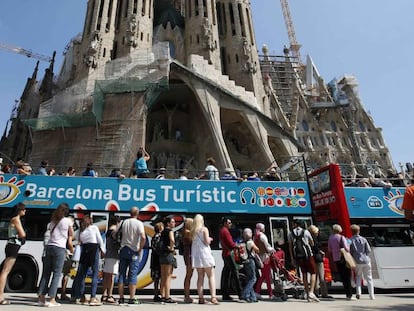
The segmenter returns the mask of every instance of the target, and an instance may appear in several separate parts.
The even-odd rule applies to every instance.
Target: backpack
[[[237,247],[233,249],[234,260],[236,264],[242,264],[248,261],[248,252],[246,246],[246,245],[244,242],[239,244],[238,245]]]
[[[311,258],[311,251],[310,247],[305,241],[304,236],[305,230],[302,229],[300,234],[298,235],[295,234],[295,231],[291,231],[294,239],[293,244],[293,250],[295,259],[305,259],[305,260],[309,259],[310,256]]]

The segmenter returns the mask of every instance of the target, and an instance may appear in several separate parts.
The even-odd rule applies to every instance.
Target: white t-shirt
[[[72,220],[69,218],[65,217],[61,219],[57,225],[55,223],[51,222],[50,224],[50,228],[51,232],[50,237],[48,243],[49,246],[55,246],[66,249],[67,242],[68,238],[69,228],[73,227],[72,226]]]
[[[100,249],[104,252],[104,249],[103,240],[100,232],[98,227],[95,225],[91,225],[81,232],[80,233],[80,237],[79,239],[82,244],[92,243],[95,244],[99,244]]]
[[[219,180],[219,173],[216,167],[212,165],[208,165],[205,169],[206,172],[209,180]]]
[[[126,246],[130,248],[131,250],[138,251],[139,246],[142,233],[144,233],[144,227],[143,223],[139,220],[135,218],[129,218],[125,220],[124,220],[122,224],[122,236],[121,247]]]

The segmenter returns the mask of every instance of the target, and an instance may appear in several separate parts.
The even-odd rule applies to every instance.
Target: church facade
[[[21,157],[35,165],[45,159],[55,167],[75,167],[81,170],[89,161],[104,173],[114,167],[129,169],[139,147],[143,146],[151,154],[150,169],[165,167],[171,176],[177,176],[182,168],[194,173],[204,170],[207,157],[214,157],[220,171],[226,168],[262,171],[273,165],[285,169],[294,169],[295,158],[305,158],[309,168],[316,168],[332,162],[339,163],[345,175],[365,174],[381,174],[393,164],[381,132],[364,108],[359,96],[355,77],[347,76],[326,84],[309,56],[305,62],[292,56],[288,49],[280,56],[269,55],[266,47],[258,47],[255,36],[250,0],[88,0],[83,33],[72,40],[67,46],[63,66],[55,79],[53,60],[41,81],[37,83],[37,68],[28,81],[9,132],[3,136],[0,150],[15,159]]]

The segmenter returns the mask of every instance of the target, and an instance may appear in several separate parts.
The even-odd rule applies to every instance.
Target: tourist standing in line
[[[244,267],[246,276],[246,284],[243,290],[243,299],[249,302],[257,302],[257,298],[256,294],[254,290],[254,285],[256,281],[256,266],[255,261],[253,257],[254,254],[259,252],[259,248],[255,244],[252,238],[253,236],[252,230],[249,228],[245,228],[243,231],[243,239],[246,245],[246,249],[248,254],[248,262],[244,263]]]
[[[295,219],[293,223],[293,229],[288,235],[289,246],[289,250],[292,261],[292,265],[299,266],[300,270],[302,274],[303,281],[308,302],[319,302],[319,300],[314,293],[315,288],[316,284],[316,270],[314,258],[312,252],[312,247],[314,246],[314,242],[311,233],[307,230],[302,227],[302,223],[299,219]],[[310,283],[308,280],[308,273],[310,276]]]
[[[351,229],[353,236],[351,237],[350,252],[354,259],[356,263],[355,273],[356,275],[356,297],[358,300],[361,296],[361,288],[362,276],[367,282],[368,292],[371,300],[375,299],[373,278],[372,277],[371,261],[369,255],[371,251],[370,245],[366,239],[360,235],[360,228],[358,225],[352,224]]]
[[[223,301],[233,301],[233,298],[229,295],[232,291],[232,286],[233,284],[237,293],[240,299],[242,299],[242,289],[239,277],[239,273],[231,257],[231,251],[238,246],[236,244],[233,240],[229,229],[230,229],[232,225],[232,220],[226,217],[223,217],[222,222],[222,227],[219,233],[219,238],[222,249],[222,256],[224,263],[223,269],[221,275],[221,285],[222,297]]]
[[[319,229],[316,225],[311,225],[308,229],[312,236],[314,243],[312,247],[312,253],[314,258],[316,270],[316,278],[315,293],[319,293],[316,295],[325,298],[333,298],[328,295],[328,289],[327,285],[325,281],[324,258],[325,254],[321,248],[321,243],[319,237]]]
[[[257,223],[255,231],[254,240],[255,245],[259,248],[259,255],[263,263],[263,267],[261,270],[261,275],[257,281],[255,287],[255,291],[258,299],[261,299],[261,294],[260,296],[263,281],[265,281],[267,286],[267,290],[269,297],[269,299],[273,299],[272,285],[271,266],[270,258],[271,254],[275,251],[268,241],[268,239],[265,233],[265,225],[262,223]]]
[[[193,299],[190,296],[190,284],[194,269],[192,265],[191,250],[192,246],[192,242],[191,229],[193,225],[193,218],[186,218],[184,225],[181,241],[183,245],[183,257],[186,268],[186,275],[184,281],[184,303],[192,303]]]
[[[103,273],[103,285],[102,302],[105,303],[112,304],[116,302],[115,298],[113,297],[114,277],[118,273],[119,269],[119,258],[118,254],[120,245],[117,241],[116,233],[120,220],[118,216],[111,216],[109,220],[109,227],[105,235],[106,237],[106,251],[104,260]]]
[[[204,277],[206,274],[208,278],[211,300],[211,304],[219,304],[216,295],[215,272],[214,274],[215,261],[210,246],[213,239],[209,236],[209,230],[204,224],[204,220],[203,215],[197,214],[194,219],[191,231],[192,241],[191,251],[192,265],[197,271],[198,276],[197,285],[197,290],[199,298],[199,304],[205,304],[203,283],[204,285]]]
[[[120,228],[122,237],[119,255],[119,276],[118,283],[119,301],[120,306],[125,304],[124,293],[124,284],[128,285],[129,293],[129,297],[128,304],[135,305],[140,304],[139,300],[135,298],[137,278],[140,259],[140,253],[144,246],[145,245],[146,237],[143,223],[138,219],[139,213],[139,209],[136,207],[132,207],[130,211],[130,217],[122,222]],[[128,278],[126,278],[127,274],[128,270]]]
[[[160,295],[161,268],[159,260],[159,255],[157,252],[158,245],[161,237],[161,233],[164,229],[164,226],[162,222],[157,222],[154,226],[154,235],[151,240],[151,255],[150,268],[151,272],[150,272],[154,285],[154,295],[153,302],[162,302],[162,299]]]
[[[163,249],[160,254],[161,276],[161,292],[164,303],[175,303],[177,302],[170,297],[170,292],[172,275],[175,262],[175,239],[173,229],[175,226],[175,221],[173,217],[167,216],[164,221],[164,229],[161,233],[160,243],[163,245]]]
[[[348,268],[344,259],[341,252],[341,248],[345,248],[345,251],[349,252],[349,246],[347,241],[342,234],[342,228],[339,224],[335,224],[332,228],[334,233],[329,237],[328,242],[328,249],[331,254],[332,258],[335,263],[343,284],[347,300],[357,300],[352,296],[351,275],[351,269]]]
[[[26,208],[23,203],[19,203],[13,207],[13,213],[9,223],[8,230],[8,241],[5,248],[5,255],[6,259],[4,260],[2,269],[0,275],[0,305],[7,305],[11,303],[4,298],[4,291],[7,281],[8,276],[14,265],[16,261],[20,247],[25,243],[26,234],[22,225],[21,218],[25,216],[26,212]]]
[[[50,237],[47,245],[41,281],[39,287],[39,295],[38,304],[41,306],[46,306],[46,295],[48,292],[50,299],[48,306],[51,307],[60,306],[60,304],[56,302],[56,295],[62,273],[63,266],[65,261],[67,246],[70,253],[73,253],[73,246],[72,241],[73,233],[72,220],[68,217],[69,211],[69,206],[65,203],[61,203],[52,214],[51,221]],[[49,281],[53,272],[53,276],[49,287]]]
[[[81,243],[81,251],[78,269],[77,272],[72,289],[73,293],[72,298],[75,298],[75,302],[80,302],[81,297],[84,295],[85,283],[85,279],[89,268],[93,269],[92,270],[91,293],[89,304],[91,306],[97,306],[101,304],[99,300],[96,297],[98,282],[99,262],[100,254],[104,255],[104,245],[99,228],[93,224],[92,219],[89,215],[85,215],[81,220],[80,225],[80,232],[77,240]]]

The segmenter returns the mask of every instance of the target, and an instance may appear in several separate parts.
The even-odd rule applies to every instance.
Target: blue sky
[[[355,75],[359,83],[360,96],[366,109],[371,113],[377,127],[382,128],[385,141],[389,147],[395,164],[414,161],[414,143],[407,138],[409,126],[414,123],[414,112],[413,99],[408,91],[411,87],[411,77],[414,72],[414,21],[412,14],[414,7],[414,0],[351,0],[343,1],[321,0],[290,0],[290,8],[296,32],[297,41],[302,45],[301,52],[302,57],[309,53],[327,83],[333,78],[348,74]],[[21,47],[45,55],[52,55],[53,51],[57,50],[57,62],[55,73],[59,70],[62,59],[62,51],[71,38],[82,31],[87,0],[0,0],[0,42]],[[19,99],[27,79],[32,74],[36,60],[2,50],[0,50],[0,102],[1,106],[0,129],[2,134],[9,117],[15,100]],[[289,44],[279,0],[251,0],[258,48],[267,43],[271,54],[282,54],[283,45]],[[40,65],[39,77],[43,76],[47,63],[42,61]]]

